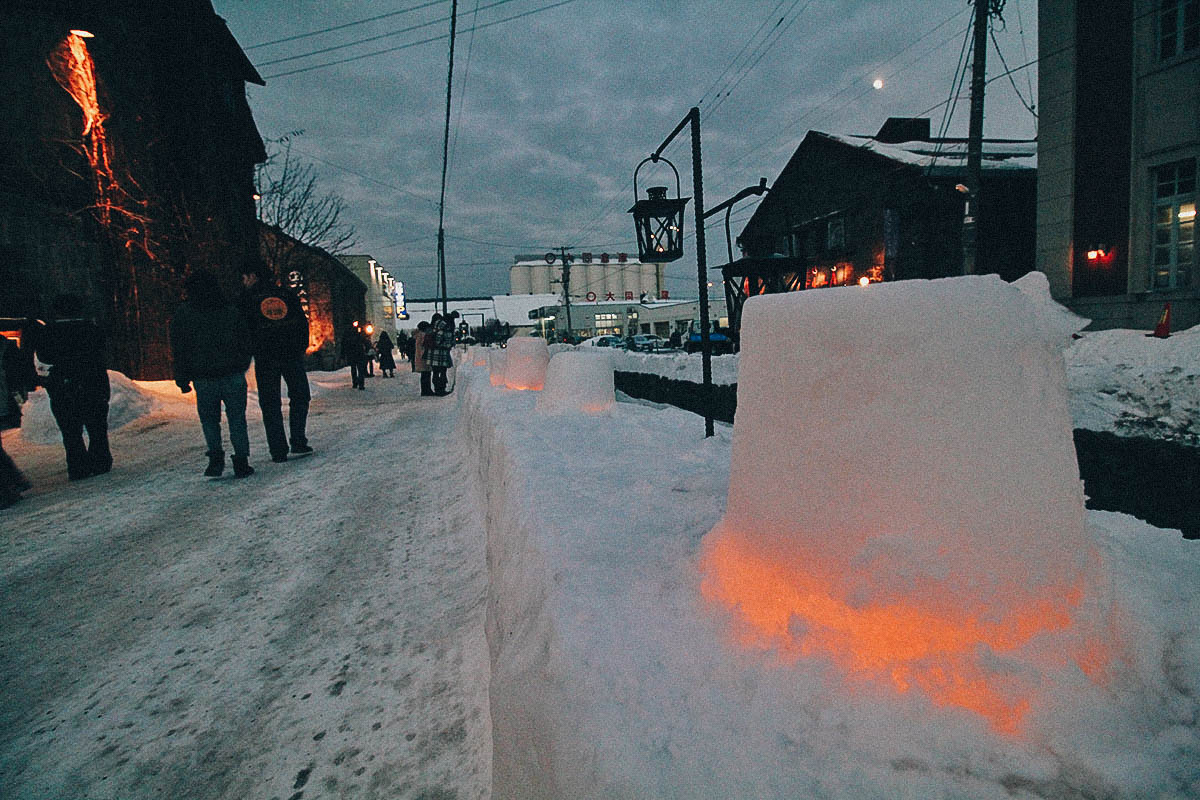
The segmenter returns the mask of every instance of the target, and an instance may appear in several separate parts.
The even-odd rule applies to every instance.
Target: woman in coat
[[[432,345],[432,334],[429,323],[423,321],[418,324],[417,330],[413,337],[412,371],[420,373],[421,396],[432,396],[431,369],[426,359],[427,350]]]
[[[368,360],[365,336],[359,330],[356,325],[347,327],[344,331],[341,338],[341,353],[343,360],[350,366],[353,389],[365,390],[365,377]]]
[[[380,334],[377,344],[377,349],[380,372],[383,377],[394,377],[395,369],[396,366],[393,354],[393,344],[386,331]]]

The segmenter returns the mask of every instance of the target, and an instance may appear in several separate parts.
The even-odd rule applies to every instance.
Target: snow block
[[[488,355],[489,381],[492,386],[504,386],[505,382],[505,369],[507,361],[507,349],[502,348],[490,349]]]
[[[544,388],[537,401],[536,407],[538,411],[546,413],[581,412],[595,414],[609,412],[615,405],[614,375],[611,360],[606,352],[596,353],[569,350],[556,353],[552,356],[546,369]]]
[[[546,341],[537,337],[523,336],[509,339],[506,348],[506,362],[504,376],[504,385],[511,389],[528,390],[542,390],[550,357]]]
[[[1075,457],[1062,351],[1069,336],[1020,291],[992,275],[753,297],[745,306],[729,492],[726,516],[705,539],[703,567],[705,596],[735,610],[743,639],[779,648],[785,655],[825,657],[845,672],[904,691],[921,690],[939,705],[959,706],[981,714],[1000,730],[1016,730],[1047,670],[1074,665],[1089,673],[1102,669],[1110,645],[1084,623],[1099,592],[1095,550],[1084,531],[1084,499]]]

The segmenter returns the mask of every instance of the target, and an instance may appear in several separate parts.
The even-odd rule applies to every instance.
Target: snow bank
[[[1084,333],[1067,352],[1068,377],[1071,393],[1071,410],[1077,427],[1126,435],[1137,435],[1174,440],[1200,447],[1200,325],[1162,339],[1148,336],[1142,331],[1118,329]]]
[[[507,360],[507,349],[490,349],[488,353],[488,361],[489,381],[492,386],[503,386],[505,383],[505,371]]]
[[[552,356],[546,370],[544,388],[537,401],[537,410],[544,413],[580,412],[591,413],[602,413],[610,411],[616,403],[613,371],[608,354],[571,351],[561,351]]]
[[[907,691],[918,686],[938,702],[973,709],[1002,729],[1016,729],[1039,685],[1013,674],[1034,662],[1041,668],[1101,669],[1111,646],[1094,619],[1086,626],[1078,618],[1101,598],[1095,549],[1084,535],[1084,498],[1076,464],[1061,353],[1070,333],[1041,323],[1043,316],[1020,292],[993,275],[753,297],[745,306],[728,509],[720,525],[705,540],[706,595],[737,610],[747,635],[797,655],[824,654],[850,673]]]
[[[546,341],[538,337],[527,336],[508,339],[505,351],[504,385],[510,389],[529,390],[542,390],[545,378],[546,370],[550,357]]]
[[[494,736],[495,798],[841,798],[1184,797],[1200,796],[1200,545],[1119,514],[1088,512],[1086,534],[1107,565],[1114,595],[1120,597],[1120,653],[1099,683],[1077,674],[1034,700],[1021,733],[1001,733],[975,712],[936,703],[919,688],[906,693],[848,676],[835,660],[818,653],[785,659],[779,649],[748,648],[728,635],[730,616],[702,599],[698,567],[701,539],[724,514],[731,445],[729,428],[705,441],[687,412],[620,403],[610,415],[540,416],[532,393],[491,391],[481,372],[465,371],[461,379],[459,444],[467,463],[476,463],[485,501],[489,579],[487,634],[492,668],[490,698]],[[1006,571],[1037,570],[1036,559],[1019,556]]]
[[[173,382],[134,382],[121,373],[108,370],[111,395],[109,406],[108,426],[110,431],[116,430],[143,416],[150,414],[155,406],[155,398],[161,393],[153,388],[154,384],[168,384],[175,393],[179,391]],[[30,395],[22,410],[21,436],[28,441],[39,444],[53,444],[61,442],[61,435],[50,409],[49,399],[46,390],[38,390]]]

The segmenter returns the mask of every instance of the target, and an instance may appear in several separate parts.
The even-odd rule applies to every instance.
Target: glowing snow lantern
[[[709,599],[729,607],[744,626],[743,643],[775,648],[787,658],[828,658],[847,678],[925,694],[935,705],[965,708],[986,717],[996,730],[1016,732],[1033,699],[1053,675],[1095,674],[1106,664],[1109,641],[1099,633],[1096,555],[1087,537],[1060,346],[1065,338],[1021,292],[992,275],[880,284],[867,294],[847,288],[752,297],[745,305],[728,502],[725,517],[703,540],[703,592]],[[823,409],[819,424],[799,424],[814,404]]]
[[[489,351],[488,356],[489,381],[492,386],[505,386],[505,369],[507,361],[507,348],[502,349],[498,348]]]
[[[472,366],[479,367],[489,366],[490,353],[491,351],[483,347],[471,347]]]
[[[553,355],[546,369],[544,388],[537,401],[536,407],[538,411],[548,413],[579,412],[598,414],[611,410],[615,404],[614,374],[610,355],[606,352],[572,351],[562,351]]]
[[[510,389],[529,390],[542,390],[550,357],[547,342],[539,337],[523,336],[509,339],[506,348],[504,375],[504,385]]]

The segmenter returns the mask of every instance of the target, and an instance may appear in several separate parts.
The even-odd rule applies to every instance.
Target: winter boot
[[[314,452],[313,448],[306,443],[293,443],[291,446],[291,453],[297,457],[302,457],[310,455]]]
[[[248,463],[248,457],[234,455],[232,461],[235,478],[243,478],[254,474],[254,469]]]
[[[224,456],[223,452],[209,453],[209,464],[204,472],[204,476],[214,478],[221,476],[224,470]]]

